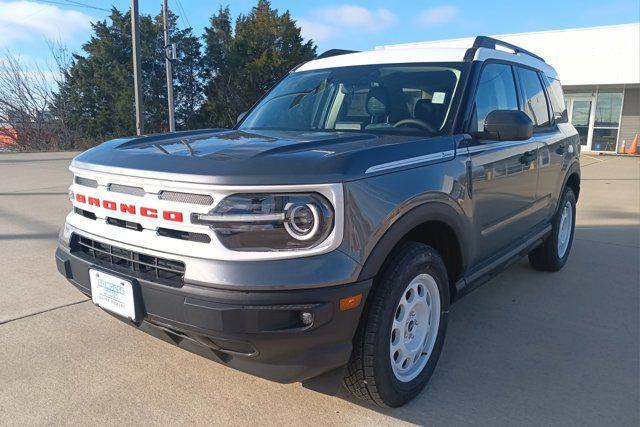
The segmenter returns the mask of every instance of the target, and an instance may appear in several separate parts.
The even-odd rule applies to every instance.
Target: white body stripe
[[[367,174],[400,167],[422,163],[430,161],[445,159],[447,158],[451,158],[455,156],[455,150],[447,150],[449,151],[444,151],[421,156],[414,157],[395,161],[381,164],[369,167],[365,172]]]
[[[524,144],[534,142],[530,140],[526,140],[524,141],[512,141],[497,143],[493,142],[485,144],[477,145],[479,146],[468,147],[467,149],[469,153],[474,153],[489,150],[501,148],[506,148],[514,146],[518,146]]]
[[[455,157],[455,150],[448,150],[427,155],[414,157],[376,165],[369,167],[365,172],[366,174],[378,172],[385,170],[411,165],[437,160]],[[488,150],[517,146],[532,142],[528,140],[526,141],[513,141],[498,143],[490,143],[471,147],[467,147],[468,153],[476,153]]]

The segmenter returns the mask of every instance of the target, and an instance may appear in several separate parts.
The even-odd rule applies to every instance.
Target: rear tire
[[[354,340],[354,347],[344,379],[345,387],[357,397],[384,407],[398,407],[415,397],[425,386],[434,372],[444,341],[447,325],[449,305],[449,292],[447,272],[444,262],[436,250],[424,244],[413,242],[403,242],[393,252],[390,259],[376,279],[374,290],[368,301]]]
[[[573,191],[570,187],[566,187],[560,200],[557,212],[552,220],[552,232],[546,239],[543,244],[530,252],[528,256],[531,265],[535,270],[554,272],[559,271],[565,264],[568,258],[572,245],[575,227],[576,200]]]

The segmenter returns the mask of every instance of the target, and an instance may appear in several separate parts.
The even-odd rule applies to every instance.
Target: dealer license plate
[[[135,321],[136,317],[135,303],[133,291],[133,286],[131,282],[97,270],[89,269],[92,296],[92,300],[95,304],[104,309]]]

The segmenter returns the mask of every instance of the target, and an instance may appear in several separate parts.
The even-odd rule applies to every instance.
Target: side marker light
[[[352,309],[357,307],[360,305],[362,298],[362,294],[359,294],[351,296],[340,299],[339,305],[340,309],[340,311],[344,311]]]

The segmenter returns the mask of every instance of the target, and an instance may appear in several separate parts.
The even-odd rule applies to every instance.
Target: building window
[[[613,129],[614,128],[594,128],[593,132],[592,141],[592,151],[616,151],[616,145],[618,130],[617,128]]]
[[[580,142],[582,146],[586,146],[588,144],[589,124],[592,105],[592,101],[588,99],[584,100],[576,99],[573,102],[572,122],[580,137]]]
[[[606,90],[600,89],[597,94],[593,132],[591,147],[593,151],[616,151],[616,144],[622,106],[623,93],[622,90]]]

